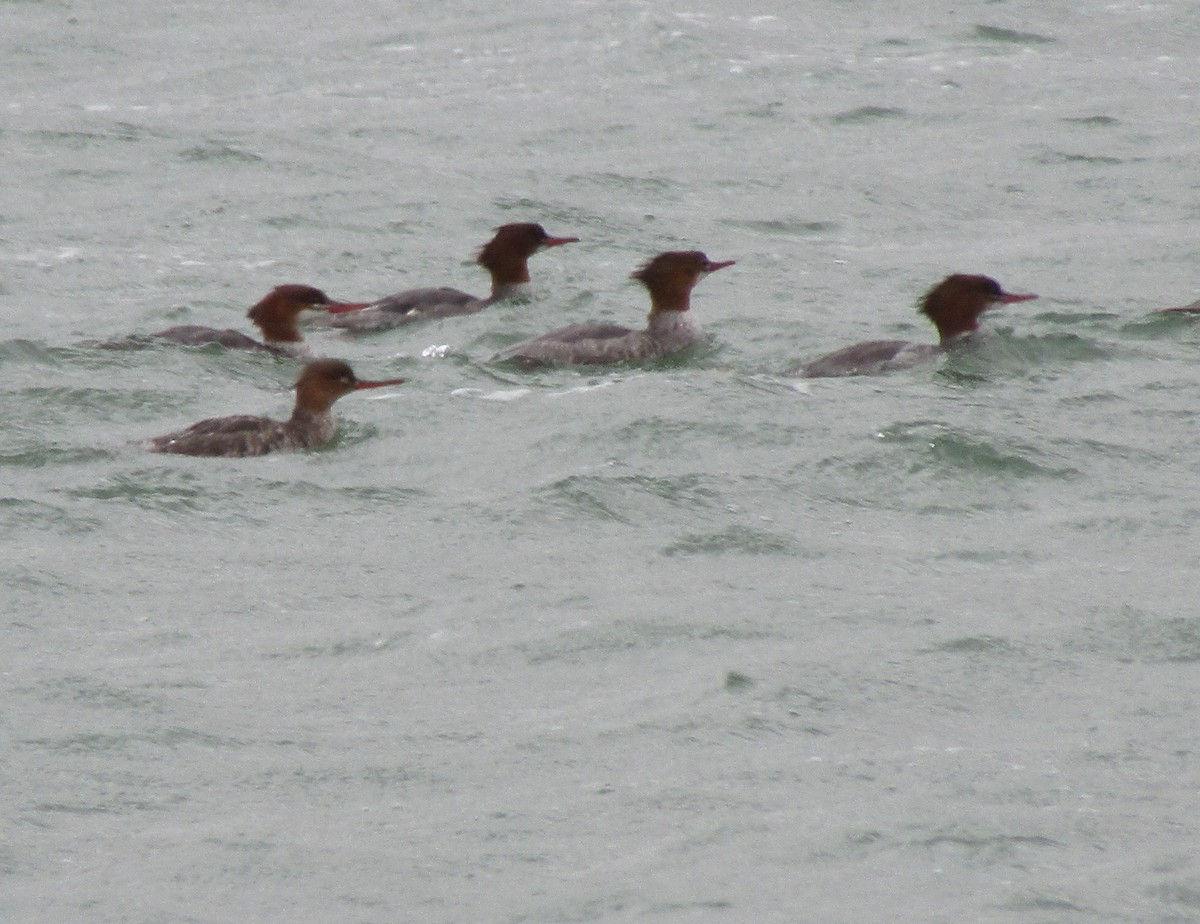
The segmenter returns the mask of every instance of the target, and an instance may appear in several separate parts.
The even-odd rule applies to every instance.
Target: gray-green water
[[[1196,735],[1200,623],[1195,600],[1200,323],[1148,313],[1197,298],[1195,126],[1200,12],[1187,3],[573,3],[382,5],[318,5],[7,3],[0,6],[1,297],[0,540],[3,556],[0,915],[5,921],[831,921],[1176,922],[1200,920]],[[97,343],[182,322],[247,328],[244,310],[276,282],[306,282],[353,300],[425,283],[485,290],[470,256],[497,223],[533,219],[582,243],[534,257],[535,301],[358,339],[315,329],[311,346],[368,376],[407,375],[405,387],[340,401],[341,436],[327,451],[244,460],[196,460],[142,455],[130,443],[214,413],[287,413],[294,363],[204,349],[109,350]],[[485,363],[497,348],[570,320],[641,320],[646,300],[626,275],[649,254],[683,246],[739,262],[699,286],[692,305],[712,344],[680,362],[614,371],[515,373]],[[1043,298],[990,316],[991,337],[978,351],[887,378],[799,383],[778,376],[784,367],[860,338],[932,336],[911,308],[921,291],[950,271],[983,272]]]

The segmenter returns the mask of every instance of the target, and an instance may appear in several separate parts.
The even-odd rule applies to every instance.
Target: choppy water
[[[1200,323],[1148,313],[1200,295],[1195,128],[1200,10],[1186,3],[620,3],[433,4],[93,4],[49,1],[0,4],[3,188],[0,209],[3,611],[0,914],[6,921],[854,921],[1200,921],[1196,732],[1200,623],[1196,602]],[[218,412],[287,413],[294,363],[205,349],[106,350],[100,342],[181,322],[244,328],[244,310],[276,282],[306,282],[353,300],[425,283],[484,289],[470,256],[496,223],[532,219],[584,241],[534,258],[535,302],[358,339],[315,330],[312,345],[368,376],[408,375],[402,389],[342,400],[338,441],[317,454],[214,461],[141,455],[130,442]],[[645,298],[625,276],[649,254],[691,246],[739,264],[701,283],[693,303],[712,345],[681,361],[617,371],[514,373],[485,363],[496,348],[573,319],[640,320]],[[931,335],[911,309],[918,294],[949,271],[984,272],[1042,299],[995,314],[981,349],[890,378],[794,383],[779,370],[859,338]]]

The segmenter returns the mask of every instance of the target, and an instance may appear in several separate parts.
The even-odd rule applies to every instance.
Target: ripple
[[[1200,912],[1200,886],[1193,882],[1180,881],[1164,883],[1148,890],[1148,894],[1165,903],[1182,906]]]
[[[53,145],[67,148],[71,150],[82,150],[93,146],[98,142],[109,140],[104,133],[78,131],[63,131],[43,130],[32,133],[33,136]]]
[[[64,751],[78,753],[94,753],[112,751],[129,752],[143,745],[164,746],[172,749],[184,745],[198,745],[210,748],[239,747],[244,744],[237,739],[218,736],[181,727],[174,726],[141,733],[129,734],[81,733],[55,737],[25,739],[21,743],[51,751]]]
[[[837,113],[827,117],[827,121],[836,125],[853,125],[872,124],[880,121],[906,118],[909,114],[904,110],[898,108],[868,105]]]
[[[759,119],[774,119],[786,113],[786,108],[784,102],[777,100],[773,100],[768,102],[742,110],[742,114],[750,118]]]
[[[750,555],[794,555],[798,550],[798,544],[789,536],[772,532],[740,526],[731,526],[718,532],[687,534],[661,551],[666,557],[701,554],[708,555],[731,553]]]
[[[31,446],[24,449],[17,449],[0,452],[0,466],[35,469],[58,464],[71,465],[112,458],[114,453],[104,449],[92,448],[41,446]]]
[[[655,621],[627,621],[599,626],[590,626],[564,631],[551,641],[534,645],[524,644],[516,646],[528,659],[531,664],[540,664],[563,660],[578,661],[583,656],[604,655],[634,650],[647,650],[667,646],[674,646],[681,642],[747,640],[771,638],[770,634],[763,631],[708,624],[701,625],[686,623],[662,623]]]
[[[1081,164],[1103,166],[1116,166],[1124,163],[1123,159],[1110,155],[1071,153],[1051,149],[1035,159],[1040,163],[1053,165],[1068,164]]]
[[[105,482],[92,487],[71,489],[65,492],[70,497],[103,501],[127,502],[139,508],[155,512],[178,513],[200,512],[214,507],[223,521],[228,519],[261,522],[250,517],[245,505],[239,503],[236,509],[230,509],[227,496],[219,493],[214,494],[211,482],[186,469],[172,466],[159,469],[141,469],[115,474]]]
[[[383,488],[371,485],[361,485],[339,486],[302,480],[285,480],[255,479],[255,493],[261,494],[282,492],[296,499],[333,500],[336,505],[338,499],[356,502],[370,508],[395,507],[428,497],[427,493],[418,489],[395,486]]]
[[[837,231],[839,226],[836,222],[819,220],[797,219],[780,219],[731,221],[725,222],[729,226],[768,235],[789,236],[813,236]]]
[[[1104,654],[1117,661],[1125,662],[1174,663],[1190,664],[1200,661],[1200,616],[1186,616],[1162,618],[1130,608],[1120,615],[1096,622],[1080,631],[1078,638],[1071,643],[1071,647],[1080,650]]]
[[[170,403],[159,390],[125,390],[84,386],[63,386],[34,386],[22,389],[18,393],[20,400],[43,410],[43,416],[51,408],[87,411],[97,419],[110,419],[114,410],[134,410],[155,409],[169,407]]]
[[[1017,911],[1051,912],[1058,915],[1068,912],[1079,914],[1095,914],[1094,909],[1079,905],[1068,899],[1057,895],[1050,895],[1040,892],[1031,892],[1016,898],[1007,903],[1007,907]]]
[[[62,699],[94,708],[129,710],[144,712],[161,712],[161,706],[155,697],[132,689],[116,686],[94,678],[78,676],[69,676],[45,685],[49,688],[42,696],[48,700]]]
[[[988,834],[952,829],[947,831],[931,835],[916,842],[917,846],[933,848],[947,846],[962,848],[969,853],[987,855],[997,859],[1010,855],[1018,847],[1033,847],[1062,849],[1066,847],[1064,843],[1042,835],[1006,834]]]
[[[636,176],[611,172],[575,175],[567,178],[568,182],[579,187],[599,187],[637,194],[638,196],[655,198],[668,196],[676,190],[677,184],[672,181],[658,177]]]
[[[923,653],[941,653],[971,655],[983,655],[993,658],[1005,657],[1020,654],[1022,650],[1006,639],[995,636],[981,635],[983,636],[966,636],[950,640],[922,650]]]
[[[33,137],[75,150],[83,149],[94,146],[98,142],[106,142],[115,141],[127,143],[165,136],[142,125],[121,121],[113,122],[111,129],[104,131],[78,131],[40,130],[31,133]]]
[[[550,487],[547,492],[552,502],[586,518],[606,520],[622,523],[630,523],[626,517],[616,511],[592,491],[572,485],[569,480]]]
[[[1065,123],[1091,127],[1106,127],[1120,124],[1120,120],[1113,117],[1101,115],[1084,117],[1065,117],[1060,120]]]
[[[976,38],[994,42],[1018,44],[1044,44],[1055,43],[1057,39],[1039,34],[980,24],[975,26],[973,33]]]
[[[0,528],[6,531],[24,529],[57,531],[69,535],[78,535],[91,532],[103,527],[103,521],[94,517],[79,517],[62,507],[43,502],[10,497],[0,499]]]
[[[411,637],[410,633],[392,633],[387,635],[374,635],[355,638],[347,638],[318,643],[311,643],[281,651],[272,652],[265,656],[267,660],[302,660],[322,658],[341,658],[377,654],[395,648],[397,643],[406,641]]]
[[[705,435],[722,444],[736,446],[791,446],[804,435],[802,427],[789,423],[743,423],[733,419],[678,420],[654,416],[639,419],[619,428],[610,437],[619,444],[634,447],[643,452],[687,452],[692,450],[699,435]],[[793,394],[795,390],[785,385],[780,388],[781,393]]]
[[[217,141],[211,141],[204,144],[188,148],[180,152],[181,159],[192,162],[201,163],[230,163],[257,164],[267,162],[264,157],[231,144]]]
[[[671,506],[690,510],[714,506],[720,494],[699,475],[689,474],[678,476],[657,476],[635,475],[621,476],[571,475],[553,482],[535,493],[543,501],[586,517],[630,524],[633,517],[646,512],[643,497],[663,501]]]
[[[986,434],[973,434],[949,425],[931,421],[915,421],[891,425],[878,434],[880,439],[911,454],[911,471],[918,471],[932,466],[960,472],[1023,478],[1073,479],[1081,474],[1072,466],[1054,466],[1041,461],[1043,453],[1033,446],[1006,444]]]
[[[39,341],[23,339],[14,339],[0,342],[0,364],[10,363],[58,366],[62,357],[62,350],[56,350]]]
[[[951,350],[935,373],[939,378],[948,379],[960,384],[989,384],[1000,378],[1041,378],[1054,375],[1058,367],[1067,364],[1113,359],[1114,351],[1097,339],[1071,331],[1056,331],[1038,334],[1015,334],[1008,331],[998,332],[980,344],[979,348]],[[1054,319],[1038,317],[1038,321],[1055,323]]]

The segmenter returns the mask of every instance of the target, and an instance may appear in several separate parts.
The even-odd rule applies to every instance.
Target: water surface
[[[790,4],[605,2],[309,7],[234,4],[100,6],[50,1],[0,5],[5,193],[0,203],[0,287],[8,327],[0,343],[4,694],[0,911],[6,920],[259,921],[1187,921],[1200,919],[1195,737],[1200,628],[1195,606],[1200,325],[1150,311],[1198,298],[1194,103],[1200,16],[1184,4]],[[216,413],[287,413],[294,363],[209,349],[110,350],[104,342],[185,322],[247,329],[244,311],[277,282],[318,284],[336,298],[366,299],[422,283],[485,290],[472,256],[496,224],[521,219],[583,240],[534,258],[535,298],[478,314],[360,338],[314,329],[313,349],[349,359],[363,377],[408,376],[404,387],[340,401],[340,437],[322,452],[233,461],[145,456],[134,441]],[[701,283],[692,304],[712,341],[681,360],[614,370],[515,372],[486,362],[501,347],[570,320],[639,321],[647,304],[628,273],[657,250],[695,247],[738,265]],[[859,338],[932,336],[912,307],[924,289],[952,271],[983,272],[1042,299],[994,313],[979,348],[888,378],[794,382],[779,371]]]

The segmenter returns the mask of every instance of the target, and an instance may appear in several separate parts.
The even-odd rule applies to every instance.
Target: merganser
[[[539,223],[513,223],[498,227],[493,238],[480,249],[475,262],[489,271],[492,281],[491,295],[480,298],[450,287],[418,288],[399,292],[363,306],[334,306],[329,309],[336,316],[329,321],[331,326],[358,331],[380,330],[418,320],[476,313],[498,302],[527,292],[530,279],[527,261],[537,251],[579,241],[578,237],[557,237],[549,235]]]
[[[844,348],[791,369],[786,375],[808,377],[826,377],[873,374],[907,367],[932,359],[969,336],[978,326],[980,316],[993,305],[1021,302],[1038,298],[1036,294],[1013,294],[1005,292],[994,279],[983,275],[954,274],[947,277],[929,291],[918,304],[918,311],[930,319],[938,329],[940,344],[919,344],[901,340],[884,340],[868,341]]]
[[[363,305],[332,301],[323,291],[307,285],[285,284],[276,287],[248,311],[247,316],[261,331],[263,338],[262,343],[235,330],[192,325],[177,326],[151,334],[153,338],[169,340],[191,346],[217,343],[227,348],[269,352],[278,355],[301,357],[312,355],[304,343],[298,324],[298,317],[303,310],[350,311]]]
[[[280,450],[312,449],[326,444],[334,437],[336,427],[330,410],[334,402],[351,391],[401,384],[404,378],[375,381],[358,380],[347,362],[333,359],[320,359],[307,363],[295,383],[296,403],[290,419],[282,422],[259,416],[242,415],[205,419],[182,430],[144,441],[140,447],[151,452],[204,456],[257,456]]]
[[[633,273],[630,278],[640,281],[650,293],[651,303],[647,329],[637,330],[610,324],[577,324],[564,327],[512,346],[493,357],[493,361],[514,361],[529,366],[553,363],[580,364],[605,364],[657,358],[678,352],[698,342],[702,336],[700,329],[688,316],[690,292],[699,280],[710,273],[735,264],[733,260],[714,262],[701,251],[662,252]]]

